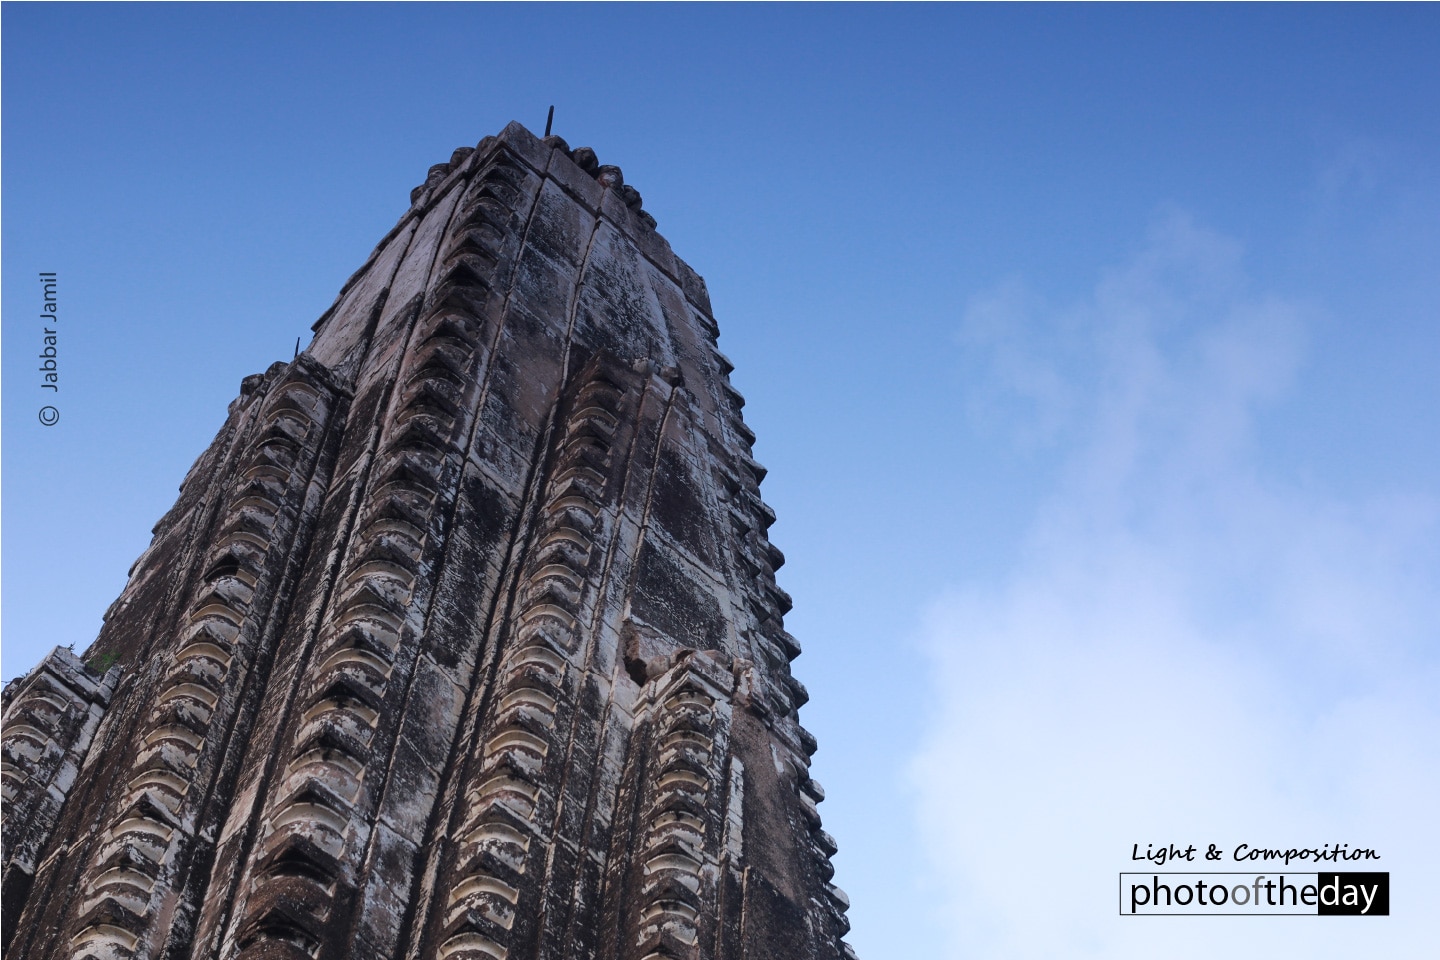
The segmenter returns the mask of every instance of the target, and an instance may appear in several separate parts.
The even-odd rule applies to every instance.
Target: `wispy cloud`
[[[1409,957],[1433,948],[1440,926],[1429,907],[1440,893],[1432,867],[1440,842],[1431,807],[1440,790],[1440,712],[1437,707],[1436,501],[1429,495],[1345,500],[1298,480],[1266,443],[1290,430],[1317,430],[1296,383],[1308,348],[1306,309],[1248,287],[1240,245],[1171,212],[1161,216],[1141,252],[1103,276],[1082,303],[1049,307],[1013,280],[966,311],[961,340],[983,363],[972,400],[990,424],[1015,432],[1052,482],[1035,508],[1022,561],[990,582],[959,585],[930,609],[925,640],[936,665],[936,724],[912,765],[936,875],[948,890],[956,957],[1193,957],[1278,955]],[[1341,842],[1378,849],[1392,878],[1395,915],[1383,921],[1119,918],[1115,874],[1128,868],[1132,843],[1303,846]],[[1230,861],[1195,869],[1241,870]]]

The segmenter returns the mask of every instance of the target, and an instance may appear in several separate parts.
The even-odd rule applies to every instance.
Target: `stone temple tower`
[[[619,169],[514,124],[432,168],[406,212],[318,322],[308,350],[244,381],[219,434],[191,469],[84,660],[60,649],[3,693],[3,916],[6,960],[379,960],[838,960],[855,956],[844,942],[846,898],[831,882],[834,845],[816,811],[824,792],[806,773],[816,744],[796,719],[807,694],[788,667],[800,650],[781,622],[791,603],[774,579],[784,557],[766,538],[774,515],[758,495],[761,478],[702,280],[670,250]]]

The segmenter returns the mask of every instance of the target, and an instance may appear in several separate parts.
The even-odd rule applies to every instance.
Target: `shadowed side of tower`
[[[815,811],[823,793],[807,772],[815,744],[795,714],[807,695],[788,667],[800,650],[781,624],[790,600],[774,583],[783,555],[769,543],[760,480],[702,280],[672,253],[618,168],[514,125],[432,169],[409,210],[340,293],[303,355],[246,380],[221,432],[190,473],[85,659],[120,669],[105,676],[60,652],[5,691],[5,799],[38,813],[5,835],[6,958],[333,960],[357,956],[434,960],[787,958],[848,958],[844,895],[829,883],[834,846]]]

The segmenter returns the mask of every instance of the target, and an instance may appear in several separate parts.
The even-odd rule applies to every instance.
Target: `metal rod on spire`
[[[548,138],[551,134],[554,112],[554,106],[550,105],[548,113],[544,136]]]

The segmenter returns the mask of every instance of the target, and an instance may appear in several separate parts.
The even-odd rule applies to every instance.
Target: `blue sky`
[[[862,957],[1261,956],[1423,955],[1440,935],[1433,798],[1440,790],[1440,608],[1440,402],[1440,12],[1433,6],[161,6],[6,5],[3,12],[3,676],[20,675],[54,643],[85,646],[244,376],[285,358],[404,208],[428,167],[516,118],[539,131],[553,102],[557,133],[623,167],[674,248],[706,277],[762,462],[798,638],[827,827],[840,841],[836,880],[852,897],[853,941]],[[1386,921],[1122,920],[1111,897],[1133,842],[1375,846],[1392,874],[1393,916]],[[61,423],[38,424],[36,273],[61,274]]]

